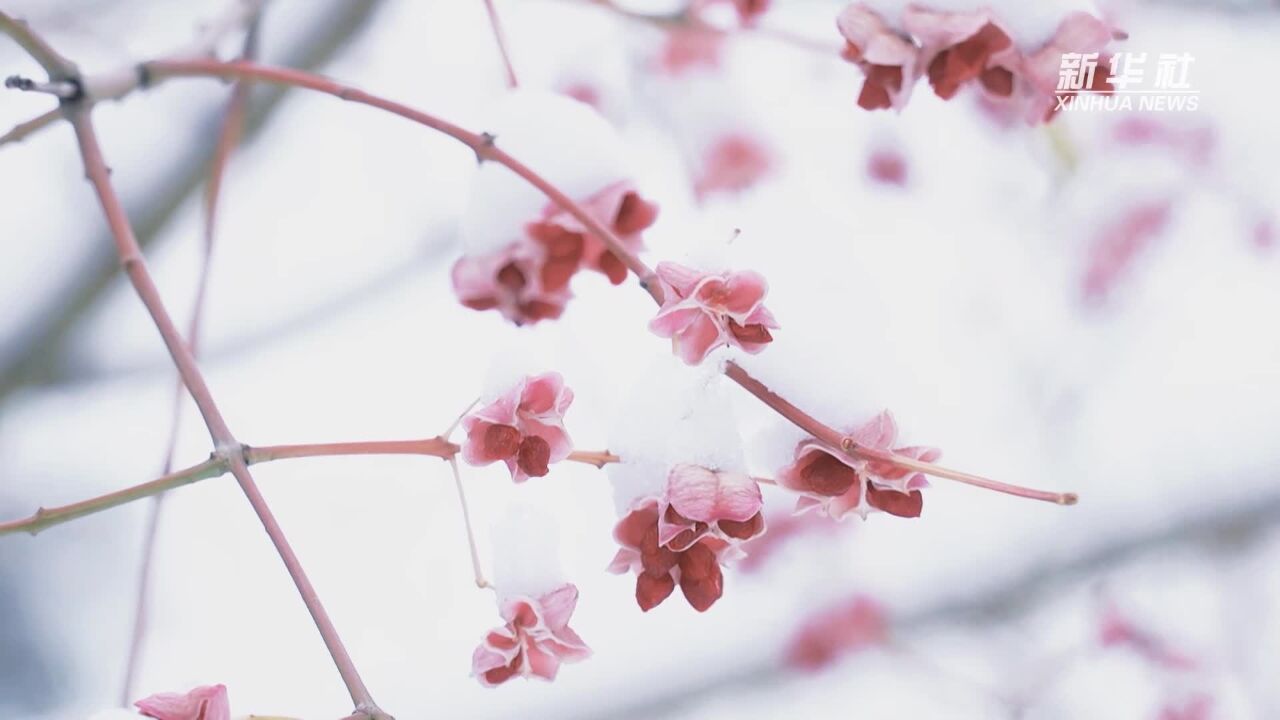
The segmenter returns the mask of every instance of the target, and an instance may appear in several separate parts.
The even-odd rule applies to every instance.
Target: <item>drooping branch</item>
[[[441,118],[397,102],[327,78],[297,70],[244,62],[224,62],[198,59],[194,60],[165,60],[145,63],[148,73],[154,77],[210,77],[230,79],[246,79],[307,89],[331,95],[343,100],[373,107],[421,124],[455,139],[470,148],[481,161],[491,161],[503,165],[534,187],[580,222],[606,245],[640,281],[641,285],[657,302],[661,302],[663,291],[652,269],[626,247],[618,236],[552,183],[498,146],[496,137],[487,133],[470,131]]]
[[[516,89],[519,85],[510,56],[505,34],[503,29],[502,24],[493,0],[484,0],[489,21],[500,56],[505,70],[507,86],[511,89]]]
[[[578,220],[602,241],[641,281],[641,285],[657,303],[662,304],[664,292],[653,271],[612,232],[577,203],[532,169],[498,147],[494,136],[467,130],[436,116],[330,79],[294,70],[243,62],[222,62],[207,60],[159,61],[149,64],[150,73],[163,76],[198,76],[245,79],[250,78],[265,82],[286,84],[332,95],[341,99],[378,108],[418,123],[449,136],[471,148],[479,159],[494,161],[508,168]],[[727,375],[767,405],[823,442],[852,456],[880,461],[1004,493],[1062,505],[1072,505],[1078,500],[1074,494],[1046,492],[1003,483],[870,448],[859,447],[854,440],[823,424],[773,392],[734,362],[724,368]]]

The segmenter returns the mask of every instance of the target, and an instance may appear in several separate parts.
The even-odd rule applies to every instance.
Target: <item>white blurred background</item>
[[[1111,141],[1122,113],[1069,113],[1047,128],[1001,127],[966,96],[941,103],[922,82],[903,114],[867,113],[854,106],[862,74],[837,58],[836,2],[780,0],[761,23],[832,45],[829,56],[750,31],[727,41],[721,66],[673,76],[657,66],[663,32],[574,0],[498,2],[522,87],[554,91],[589,81],[622,135],[640,191],[663,208],[646,239],[653,261],[709,247],[768,276],[778,341],[751,366],[765,380],[846,425],[889,406],[911,441],[942,447],[945,464],[1013,482],[1080,493],[1080,505],[1064,509],[935,481],[918,521],[880,515],[790,543],[753,573],[729,573],[724,599],[702,616],[676,600],[641,615],[630,578],[607,575],[614,510],[606,474],[586,466],[556,466],[550,476],[514,487],[501,466],[463,469],[485,563],[498,548],[490,528],[513,503],[542,507],[559,521],[563,570],[583,593],[573,625],[596,652],[549,684],[522,681],[486,690],[469,677],[471,650],[498,618],[491,595],[475,588],[448,466],[428,457],[312,459],[258,466],[254,472],[381,706],[404,718],[1280,718],[1280,443],[1280,257],[1263,233],[1280,202],[1269,68],[1280,59],[1280,14],[1268,3],[1154,2],[1109,7],[1130,37],[1123,49],[1192,53],[1201,110],[1151,120],[1209,141],[1206,159]],[[567,421],[579,449],[607,448],[613,434],[655,431],[618,415],[647,372],[685,372],[644,328],[653,308],[632,282],[615,289],[597,275],[575,279],[575,298],[560,321],[522,329],[459,306],[448,283],[462,212],[502,213],[501,199],[467,197],[476,161],[466,148],[399,119],[314,94],[254,95],[251,129],[226,178],[205,328],[205,369],[232,428],[248,444],[427,437],[442,431],[483,387],[492,358],[562,371],[578,395]],[[174,380],[158,336],[121,276],[67,126],[0,150],[0,510],[6,520],[145,480],[160,473]],[[235,712],[336,719],[350,704],[300,600],[235,482],[223,477],[178,490],[166,501],[140,686],[142,694],[225,682]],[[82,718],[116,703],[128,646],[146,505],[140,502],[33,536],[0,537],[0,717]],[[261,26],[264,61],[306,66],[481,130],[507,90],[482,3],[457,0],[271,0]],[[200,185],[227,87],[208,81],[175,81],[96,111],[104,148],[170,309],[185,317],[200,261]],[[11,0],[3,10],[25,16],[85,69],[107,69],[160,54],[188,38],[227,1]],[[796,627],[818,607],[863,592],[888,609],[894,640],[810,674],[787,669],[781,656]],[[696,198],[690,174],[706,137],[741,128],[772,149],[775,169],[747,191]],[[1152,199],[1169,203],[1169,216],[1101,297],[1083,291],[1095,244],[1132,208]],[[1162,671],[1128,647],[1102,647],[1098,626],[1108,606],[1197,660],[1194,670]],[[767,475],[774,420],[733,389],[748,454]],[[210,449],[197,415],[187,406],[177,465],[201,461]],[[0,94],[0,128],[49,109],[48,97]],[[905,164],[903,185],[875,181],[867,164],[884,151]],[[3,73],[39,74],[32,62],[8,41],[0,42]],[[1161,715],[1209,697],[1209,715]],[[767,494],[770,512],[787,513],[791,498]]]

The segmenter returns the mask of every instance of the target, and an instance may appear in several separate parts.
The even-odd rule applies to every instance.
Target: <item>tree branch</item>
[[[109,179],[109,170],[105,162],[91,121],[89,108],[75,108],[69,114],[79,145],[87,174],[98,196],[114,238],[121,264],[152,319],[207,427],[217,454],[224,458],[284,563],[313,619],[357,709],[375,718],[389,718],[378,708],[357,670],[316,592],[248,469],[240,450],[240,446],[225,421],[189,348],[183,340],[165,306],[151,277],[122,205]]]
[[[110,238],[104,237],[89,245],[89,251],[76,265],[58,291],[28,314],[29,320],[4,341],[4,350],[0,354],[0,400],[25,384],[55,376],[60,370],[60,353],[80,317],[99,300],[116,278],[116,258],[110,250]],[[139,242],[145,248],[154,240],[190,195],[202,187],[211,167],[213,153],[206,146],[192,146],[174,154],[168,170],[153,184],[139,194],[147,199],[145,205],[130,208]],[[327,62],[368,24],[383,0],[334,0],[331,9],[316,22],[314,31],[303,33],[305,40],[285,52],[287,64],[301,67],[317,67]],[[243,138],[246,142],[258,133],[285,95],[285,88],[273,87],[264,92],[255,92],[247,113]],[[219,107],[200,123],[212,135],[221,121],[223,107]]]
[[[210,459],[184,469],[167,473],[159,478],[64,506],[38,509],[34,514],[25,518],[0,523],[0,536],[24,532],[34,535],[48,528],[200,481],[225,475],[231,469],[226,458],[215,454]],[[240,455],[246,465],[293,459],[338,456],[386,455],[391,456],[416,455],[452,459],[461,451],[460,446],[440,437],[413,440],[373,441],[279,445],[258,447],[242,446]],[[607,451],[573,451],[566,460],[601,468],[608,464],[621,462],[621,458]]]

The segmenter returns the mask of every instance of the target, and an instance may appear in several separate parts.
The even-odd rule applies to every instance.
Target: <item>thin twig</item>
[[[19,142],[60,120],[62,117],[60,109],[56,108],[30,120],[20,123],[0,137],[0,146],[11,143]]]
[[[199,481],[224,475],[230,470],[225,458],[216,458],[167,474],[159,478],[123,489],[60,507],[42,508],[26,518],[0,523],[0,536],[23,532],[34,535],[47,528]],[[442,437],[411,440],[367,441],[261,446],[256,447],[242,446],[240,454],[247,465],[292,459],[343,456],[419,456],[436,457],[447,460],[456,456],[461,450],[460,446]],[[605,464],[621,462],[621,458],[607,451],[575,451],[566,459],[603,468]]]
[[[519,85],[511,59],[504,31],[493,0],[484,0],[487,13],[494,36],[505,70],[507,86],[511,89],[516,89]]]
[[[211,274],[212,258],[216,235],[215,226],[219,198],[226,167],[242,133],[251,83],[240,81],[232,90],[217,138],[205,199],[204,231],[198,278],[186,336],[193,356],[199,357],[201,328]],[[141,551],[140,567],[130,643],[126,661],[120,699],[121,707],[130,707],[146,634],[148,607],[160,522],[163,512],[165,494],[155,495],[149,509]],[[162,465],[164,475],[172,471],[181,426],[183,390],[182,378],[177,378],[170,418],[170,431]],[[256,56],[261,17],[260,13],[252,21],[245,37],[242,58],[252,60]]]
[[[77,73],[76,65],[58,53],[40,36],[32,31],[25,20],[14,18],[0,10],[0,32],[9,36],[23,48],[48,74],[51,81],[61,81],[76,77]]]
[[[456,457],[452,456],[446,460],[451,469],[463,517],[464,524],[474,575],[474,581],[477,587],[482,589],[492,587],[486,579],[483,573],[474,534],[467,500]]]

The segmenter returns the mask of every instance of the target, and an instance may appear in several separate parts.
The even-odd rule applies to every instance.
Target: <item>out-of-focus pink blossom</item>
[[[724,37],[722,33],[706,30],[675,27],[665,32],[657,60],[658,71],[676,78],[697,68],[714,69],[720,66]]]
[[[1140,255],[1164,232],[1172,212],[1171,201],[1166,198],[1137,204],[1126,209],[1119,218],[1104,225],[1094,239],[1090,249],[1082,281],[1083,294],[1087,301],[1096,302],[1103,300],[1130,271]]]
[[[1216,133],[1210,125],[1179,125],[1152,115],[1123,116],[1111,129],[1111,138],[1123,147],[1154,147],[1166,150],[1184,162],[1189,167],[1197,170],[1204,169],[1212,163],[1217,143]]]
[[[867,164],[867,174],[874,182],[901,187],[906,186],[908,169],[906,160],[902,153],[895,149],[879,148],[874,150],[869,154]]]
[[[481,466],[500,460],[506,464],[515,482],[522,482],[531,477],[541,477],[548,473],[550,464],[564,460],[572,451],[572,444],[563,424],[564,416],[574,397],[559,373],[551,372],[540,375],[526,377],[491,403],[467,415],[461,422],[467,437],[461,449],[464,460],[472,465]]]
[[[494,687],[514,677],[537,677],[549,681],[555,678],[561,663],[581,661],[592,653],[580,636],[568,625],[578,599],[578,590],[574,584],[565,584],[537,598],[518,596],[505,599],[500,605],[500,613],[506,624],[489,632],[473,654],[473,675],[485,686]]]
[[[1260,250],[1271,250],[1277,245],[1277,231],[1275,221],[1270,218],[1265,218],[1258,221],[1254,224],[1252,238],[1254,245]]]
[[[1103,611],[1098,628],[1098,638],[1103,647],[1121,647],[1130,649],[1149,662],[1164,669],[1177,670],[1188,670],[1197,666],[1195,660],[1187,655],[1174,649],[1166,640],[1139,625],[1113,605],[1109,605]]]
[[[1156,720],[1210,720],[1213,716],[1213,708],[1214,702],[1212,696],[1200,692],[1184,700],[1168,702],[1160,710]]]
[[[689,365],[699,364],[713,349],[724,346],[738,347],[750,353],[759,353],[773,339],[770,330],[778,327],[776,321],[763,303],[767,290],[767,284],[763,277],[752,271],[727,272],[716,274],[699,271],[671,262],[660,262],[655,269],[664,286],[665,296],[663,304],[648,328],[661,337],[670,338],[676,355]]]
[[[785,654],[785,662],[793,668],[811,672],[828,666],[840,658],[866,649],[884,644],[889,634],[888,619],[881,605],[865,595],[856,595],[821,610],[805,620],[789,642]]]
[[[541,281],[542,267],[546,262],[545,252],[530,243],[520,242],[509,246],[498,252],[485,255],[463,255],[452,268],[451,277],[454,290],[463,305],[474,310],[497,310],[510,321],[518,325],[530,324],[559,317],[571,296],[567,283],[553,290],[545,287]]]
[[[697,196],[703,198],[711,194],[739,192],[753,186],[772,169],[774,162],[773,155],[760,139],[741,132],[730,132],[718,137],[706,148],[698,174],[694,181],[694,189]]]
[[[456,262],[452,272],[453,288],[463,305],[478,310],[496,309],[509,320],[519,325],[559,317],[571,296],[569,282],[580,269],[587,268],[602,272],[615,285],[626,279],[627,269],[623,262],[569,213],[553,205],[548,205],[541,216],[526,224],[524,234],[499,251],[483,255],[465,255]],[[657,206],[643,199],[629,182],[617,182],[582,200],[580,204],[594,218],[611,229],[629,251],[635,252],[643,247],[642,232],[656,220]]]
[[[788,511],[775,514],[767,519],[768,532],[754,538],[749,542],[744,544],[741,549],[744,555],[737,566],[738,570],[745,573],[754,572],[764,567],[784,546],[812,539],[825,541],[834,535],[848,529],[849,525],[833,521],[831,518],[814,513],[795,514]]]
[[[135,705],[142,715],[159,720],[230,720],[231,714],[226,687],[220,684],[195,688],[186,693],[160,693],[138,700]]]
[[[636,572],[636,601],[643,611],[648,611],[666,599],[678,584],[691,606],[701,612],[710,608],[723,592],[722,564],[743,556],[739,546],[765,532],[760,490],[757,483],[746,475],[718,471],[690,464],[680,464],[672,468],[662,497],[638,499],[615,527],[614,536],[620,547],[608,570],[615,573]]]
[[[813,438],[798,443],[793,462],[778,472],[779,486],[801,493],[796,511],[816,510],[839,520],[851,511],[863,517],[877,510],[901,517],[912,518],[921,515],[923,499],[920,489],[928,485],[925,475],[889,462],[854,458]],[[937,449],[917,446],[895,447],[899,428],[888,410],[846,433],[858,446],[891,451],[895,454],[927,462],[934,462],[942,453]]]

